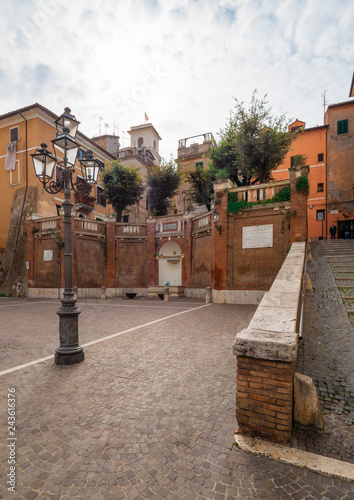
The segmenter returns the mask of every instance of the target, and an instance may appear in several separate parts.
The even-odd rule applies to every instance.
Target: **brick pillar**
[[[192,252],[192,220],[187,218],[184,222],[184,258],[182,261],[182,285],[187,288],[191,288],[191,268],[192,264],[191,260]]]
[[[156,237],[155,239],[156,231],[156,221],[154,220],[152,221],[148,220],[147,227],[147,286],[153,285],[157,284],[157,260],[155,257],[156,248],[155,245]]]
[[[219,200],[219,202],[215,204],[215,210],[217,211],[218,221],[214,223],[214,214],[212,214],[211,229],[212,227],[212,239],[213,251],[211,275],[212,288],[216,290],[222,290],[227,288],[227,237],[228,225],[227,214],[228,190],[233,186],[230,180],[224,181],[220,180],[214,182],[214,186],[215,200]]]
[[[272,360],[264,360],[242,356],[237,356],[237,378],[236,401],[236,416],[240,430],[244,434],[254,437],[258,436],[270,441],[283,442],[290,442],[292,425],[293,378],[295,367],[295,361],[289,363]]]
[[[34,220],[30,219],[27,219],[26,227],[27,237],[27,261],[29,262],[28,279],[28,284],[29,288],[34,288],[34,269],[35,261],[34,257],[35,247],[35,240],[33,232],[34,226]]]
[[[303,192],[298,192],[296,189],[296,182],[300,175],[303,176],[308,177],[309,170],[308,166],[303,167],[295,166],[289,169],[291,191],[290,214],[290,243],[306,241],[308,233],[307,216],[307,194]]]
[[[106,243],[107,259],[106,263],[107,281],[107,288],[116,288],[116,253],[115,232],[116,228],[115,221],[111,219],[106,220]]]

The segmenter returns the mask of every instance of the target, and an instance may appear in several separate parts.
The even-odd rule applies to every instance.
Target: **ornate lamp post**
[[[72,286],[72,252],[71,229],[71,210],[73,205],[70,200],[71,189],[80,195],[89,195],[93,187],[97,183],[98,173],[103,166],[103,162],[93,157],[92,151],[88,150],[80,161],[81,169],[81,179],[74,183],[73,176],[79,146],[75,139],[79,123],[69,108],[65,108],[64,113],[56,120],[57,134],[55,139],[51,141],[54,147],[55,156],[46,149],[47,145],[43,142],[32,156],[36,175],[48,193],[55,194],[64,189],[65,200],[63,204],[64,214],[64,251],[65,273],[65,287],[61,306],[57,313],[59,317],[59,331],[60,345],[55,352],[55,364],[60,365],[70,365],[84,361],[84,349],[79,345],[78,330],[78,317],[81,311],[77,308]],[[54,175],[56,165],[61,173],[61,179],[56,179]]]

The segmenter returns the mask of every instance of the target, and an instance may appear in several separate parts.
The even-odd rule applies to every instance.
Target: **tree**
[[[133,205],[139,201],[144,191],[142,180],[138,172],[131,168],[123,166],[116,160],[109,169],[104,172],[102,179],[104,186],[104,193],[107,199],[112,205],[116,212],[116,221],[120,223],[123,210],[127,207]]]
[[[194,170],[187,173],[187,181],[189,182],[190,186],[187,192],[187,197],[189,201],[198,205],[205,205],[209,212],[211,209],[211,202],[214,197],[213,181],[220,179],[227,179],[229,176],[226,169],[222,169],[216,170],[212,167],[203,168],[202,166],[196,166]]]
[[[198,205],[205,205],[209,212],[211,208],[211,202],[213,195],[213,180],[215,180],[215,176],[213,172],[210,168],[205,168],[205,169],[201,166],[196,166],[195,169],[189,172],[187,178],[190,184],[190,188],[188,190],[187,196],[190,201],[195,203]]]
[[[215,169],[226,169],[229,174],[229,178],[239,186],[253,184],[257,182],[263,183],[272,179],[271,172],[281,164],[289,150],[292,143],[296,136],[297,132],[288,132],[285,116],[275,117],[271,116],[271,109],[267,107],[266,95],[260,101],[256,97],[256,92],[254,90],[249,109],[245,108],[243,102],[236,101],[236,110],[225,129],[220,132],[220,141],[217,147],[212,149],[211,154],[212,164]]]
[[[172,161],[168,162],[163,162],[159,165],[154,166],[148,175],[147,182],[149,188],[148,193],[149,205],[156,216],[166,215],[170,204],[170,198],[172,198],[176,192],[180,183],[180,175],[177,171],[176,164]]]

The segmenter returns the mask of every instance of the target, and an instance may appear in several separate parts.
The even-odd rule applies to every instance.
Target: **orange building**
[[[0,115],[0,246],[3,251],[6,246],[10,225],[23,226],[25,216],[29,213],[38,214],[39,217],[49,217],[59,215],[64,198],[64,194],[60,191],[57,195],[48,194],[42,187],[35,174],[31,156],[43,142],[48,144],[48,149],[52,151],[51,140],[55,138],[56,128],[54,122],[59,116],[37,103],[8,113]],[[76,217],[103,220],[105,216],[111,214],[113,210],[103,196],[103,188],[98,184],[89,197],[78,196],[76,193],[72,192],[73,212]],[[80,147],[79,155],[88,149],[92,150],[94,155],[106,164],[110,164],[114,160],[113,156],[79,131],[76,138]],[[76,176],[80,177],[81,169],[77,161]],[[59,175],[58,170],[55,175]]]
[[[273,171],[274,180],[281,180],[290,178],[288,170],[293,164],[295,155],[304,155],[309,166],[309,177],[310,192],[308,198],[308,236],[312,239],[325,239],[327,234],[326,221],[326,174],[327,136],[328,124],[311,128],[305,128],[305,122],[298,120],[289,125],[289,131],[301,130],[292,145],[290,150],[283,163],[278,169]]]
[[[343,238],[344,228],[348,223],[350,230],[350,238],[354,239],[354,100],[348,101],[328,106],[325,116],[325,122],[328,126],[327,155],[327,212],[326,216],[327,222],[327,235],[330,226],[333,222],[337,227],[338,236]]]

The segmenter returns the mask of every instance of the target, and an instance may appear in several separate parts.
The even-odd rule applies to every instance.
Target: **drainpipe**
[[[27,121],[27,119],[21,114],[23,113],[19,113],[21,117],[25,120],[25,149],[26,153],[25,160],[25,191],[23,199],[22,207],[21,212],[18,228],[16,241],[14,253],[11,270],[11,275],[12,277],[16,257],[18,245],[18,243],[21,227],[24,209],[27,194],[28,186],[28,150],[27,152],[28,146]]]
[[[325,151],[326,157],[326,166],[325,170],[326,174],[325,176],[326,186],[326,190],[325,209],[325,223],[326,221],[325,228],[326,235],[325,239],[327,240],[328,228],[328,181],[328,136],[329,124],[328,122],[328,126],[326,129],[326,153]],[[336,237],[339,237],[339,232],[338,230],[338,236]]]

